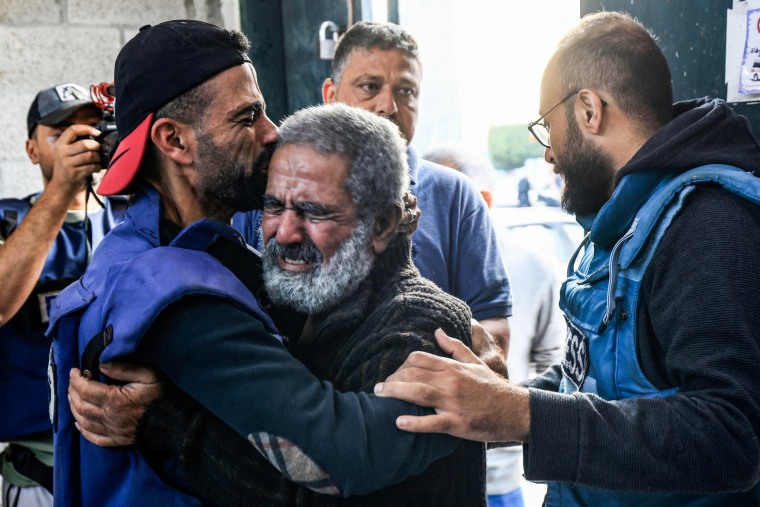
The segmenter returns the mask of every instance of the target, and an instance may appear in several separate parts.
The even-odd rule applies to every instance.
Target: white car
[[[565,212],[560,207],[546,206],[532,206],[530,207],[495,207],[491,209],[491,215],[494,227],[503,238],[505,249],[511,245],[519,245],[540,251],[554,259],[565,268],[570,258],[584,238],[584,232],[573,216]]]

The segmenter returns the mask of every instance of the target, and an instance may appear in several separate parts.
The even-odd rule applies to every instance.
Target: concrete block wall
[[[25,152],[27,111],[35,95],[40,89],[66,82],[76,82],[86,87],[94,83],[113,80],[113,63],[121,47],[145,24],[153,24],[172,19],[199,19],[230,28],[240,28],[238,0],[0,0],[0,197],[21,197],[42,189],[42,182],[38,167],[30,163]]]

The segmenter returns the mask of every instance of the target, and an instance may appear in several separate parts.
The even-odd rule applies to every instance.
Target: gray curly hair
[[[388,206],[395,205],[403,208],[403,196],[409,186],[409,169],[407,159],[406,145],[396,125],[387,119],[361,109],[338,103],[303,108],[286,119],[280,127],[278,146],[291,145],[306,145],[325,155],[337,154],[346,157],[350,163],[350,169],[346,184],[351,199],[357,206],[357,220],[363,223],[372,223]]]

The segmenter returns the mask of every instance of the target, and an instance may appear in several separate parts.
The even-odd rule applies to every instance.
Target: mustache
[[[266,246],[265,254],[275,257],[280,257],[307,262],[313,264],[321,264],[323,260],[321,253],[311,240],[307,239],[301,243],[285,245],[278,243],[275,238],[271,238]]]
[[[395,113],[390,115],[384,114],[379,114],[380,117],[387,119],[396,125],[400,127],[398,119],[398,115]]]

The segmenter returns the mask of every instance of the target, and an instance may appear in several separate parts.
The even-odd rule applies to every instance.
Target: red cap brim
[[[153,122],[154,113],[150,113],[136,128],[119,142],[116,151],[112,154],[111,161],[105,175],[97,188],[97,194],[108,196],[128,193],[128,190],[136,175],[142,162]]]

